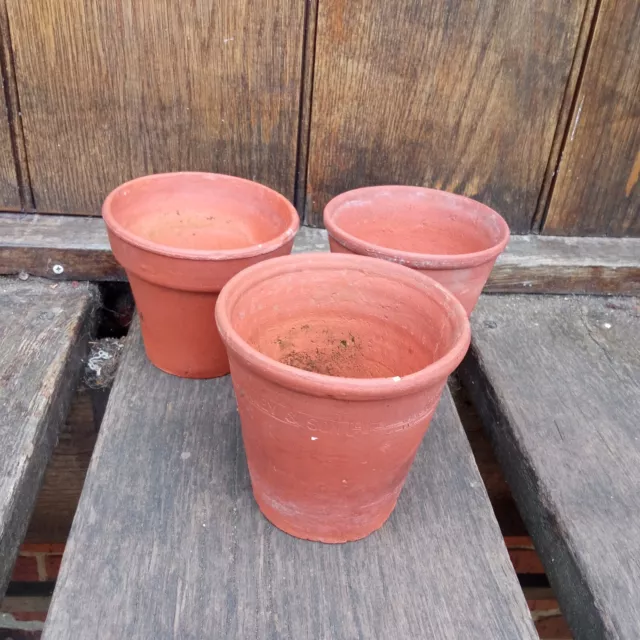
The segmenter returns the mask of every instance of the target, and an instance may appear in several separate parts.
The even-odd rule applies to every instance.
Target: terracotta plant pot
[[[343,193],[329,202],[324,211],[324,223],[328,231],[331,251],[366,255],[396,262],[423,272],[435,279],[456,295],[470,315],[498,256],[506,247],[510,235],[508,225],[500,215],[485,205],[469,198],[438,190],[406,186],[380,186],[358,189]]]
[[[333,543],[360,539],[380,527],[391,513],[449,375],[466,353],[471,335],[466,313],[455,297],[434,281],[399,265],[364,257],[323,254],[300,254],[266,262],[244,271],[230,281],[220,295],[215,318],[228,350],[254,495],[263,514],[279,528],[296,537]]]
[[[107,197],[102,210],[114,256],[127,272],[139,315],[146,352],[152,364],[169,373],[187,378],[211,378],[229,373],[228,359],[215,325],[214,316],[218,293],[230,278],[246,267],[269,258],[289,254],[300,222],[296,210],[283,196],[260,184],[231,176],[203,173],[173,173],[142,177],[121,185]]]

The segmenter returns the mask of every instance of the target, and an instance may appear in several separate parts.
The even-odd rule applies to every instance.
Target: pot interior
[[[504,239],[504,229],[501,218],[493,210],[478,202],[443,191],[405,187],[387,189],[383,188],[360,189],[352,194],[345,194],[344,199],[338,198],[335,204],[327,205],[334,224],[340,229],[354,237],[378,246],[401,251],[434,255],[451,255],[475,253],[491,248]]]
[[[434,288],[431,283],[413,284],[354,269],[315,268],[281,274],[253,285],[238,297],[230,312],[230,322],[241,338],[267,357],[290,366],[325,375],[355,378],[385,378],[408,375],[427,367],[448,352],[459,337],[461,330],[455,323],[455,316],[442,292]]]
[[[116,192],[110,205],[114,219],[132,234],[158,244],[174,248],[194,250],[234,250],[261,244],[274,239],[286,231],[291,222],[290,208],[283,197],[259,184],[214,174],[182,174],[163,174],[122,185]]]

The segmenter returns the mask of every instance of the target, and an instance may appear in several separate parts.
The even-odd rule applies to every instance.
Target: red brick
[[[41,611],[39,612],[14,612],[11,614],[15,620],[23,622],[37,621],[44,622],[46,618],[47,613]]]
[[[550,598],[543,598],[539,599],[528,599],[527,603],[532,613],[536,628],[542,640],[552,639],[555,640],[571,640],[573,637],[569,628],[559,609],[557,600]]]
[[[64,551],[65,545],[62,543],[24,543],[20,548],[20,552],[31,553],[45,553],[62,554]]]
[[[544,568],[535,550],[531,539],[527,536],[507,536],[504,541],[516,573],[523,574],[545,574]]]
[[[555,616],[552,617],[540,619],[535,622],[535,626],[541,640],[572,640],[573,636],[566,622],[562,616]]]
[[[28,557],[19,555],[13,569],[13,573],[10,581],[19,582],[39,582],[39,575],[37,561],[36,557],[30,556]]]
[[[44,559],[46,576],[47,580],[55,580],[57,577],[59,572],[62,559],[62,554],[47,554]]]

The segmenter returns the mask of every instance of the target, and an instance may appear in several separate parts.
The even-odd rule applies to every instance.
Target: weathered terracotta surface
[[[300,254],[271,260],[245,270],[229,282],[219,297],[215,316],[223,340],[227,346],[255,499],[265,516],[280,529],[300,538],[336,543],[360,539],[380,527],[390,516],[448,377],[466,353],[471,335],[465,310],[456,298],[433,280],[399,265],[360,256],[328,254]]]
[[[509,237],[509,227],[500,215],[485,205],[469,198],[438,190],[406,186],[378,186],[358,189],[343,193],[329,202],[324,210],[324,222],[329,234],[331,252],[361,254],[393,261],[424,272],[438,281],[455,294],[470,315],[498,256],[506,247]]]
[[[215,306],[218,294],[226,282],[242,269],[268,258],[290,253],[300,220],[294,208],[283,196],[259,184],[231,176],[203,173],[173,173],[143,177],[121,185],[108,196],[103,206],[103,215],[114,255],[127,272],[138,310],[147,355],[154,365],[169,373],[188,378],[212,378],[229,372],[228,360],[214,321]]]

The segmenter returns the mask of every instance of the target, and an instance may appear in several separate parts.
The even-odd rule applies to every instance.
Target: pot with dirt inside
[[[400,265],[365,257],[319,253],[297,255],[271,260],[245,270],[230,281],[220,295],[215,317],[223,340],[227,346],[254,495],[263,514],[277,527],[296,537],[332,543],[359,540],[380,527],[390,516],[448,377],[462,359],[469,345],[470,331],[465,310],[455,297],[436,282]]]

